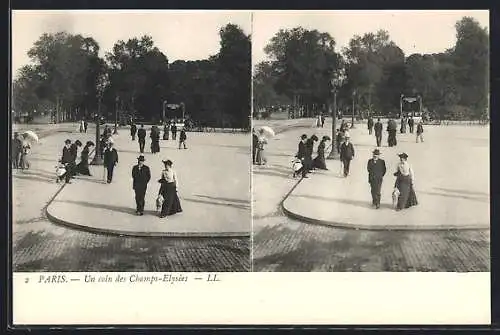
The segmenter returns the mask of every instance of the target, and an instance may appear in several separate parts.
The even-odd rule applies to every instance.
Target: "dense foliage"
[[[116,108],[146,120],[160,121],[164,100],[171,104],[185,103],[187,114],[197,122],[208,125],[245,128],[249,127],[251,78],[251,39],[237,25],[229,24],[220,30],[220,49],[218,54],[204,60],[194,61],[176,61],[170,64],[166,55],[159,50],[150,36],[144,36],[116,42],[112,50],[105,55],[104,59],[99,57],[99,45],[93,38],[63,33],[43,34],[28,52],[33,64],[20,69],[13,84],[13,109],[18,112],[22,111],[29,113],[52,110],[57,117],[57,121],[74,120],[95,115],[99,97],[102,93],[102,113],[110,119],[114,118]],[[99,78],[105,75],[107,79],[101,93],[98,88]]]
[[[399,103],[401,94],[408,96],[421,96],[425,108],[440,118],[467,119],[476,119],[488,117],[489,75],[489,36],[485,28],[480,27],[479,23],[470,17],[465,17],[456,23],[456,43],[454,47],[439,54],[413,54],[406,57],[403,52],[390,38],[387,32],[382,30],[375,33],[367,33],[362,36],[354,36],[347,47],[340,53],[335,52],[335,40],[328,34],[298,28],[279,31],[264,49],[270,60],[257,65],[254,77],[254,102],[257,108],[279,104],[294,104],[314,112],[314,104],[324,104],[328,98],[328,85],[332,78],[338,81],[338,102],[341,109],[350,113],[354,101],[356,113],[360,112],[365,115],[369,113],[386,114],[397,113],[400,107]]]

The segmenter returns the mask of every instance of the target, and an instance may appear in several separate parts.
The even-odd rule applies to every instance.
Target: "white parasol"
[[[259,133],[266,137],[270,138],[275,136],[275,132],[274,131],[271,127],[267,126],[263,126],[258,129]]]
[[[37,142],[39,141],[39,137],[38,136],[35,132],[31,131],[26,131],[23,133],[23,137],[28,140],[33,142]]]

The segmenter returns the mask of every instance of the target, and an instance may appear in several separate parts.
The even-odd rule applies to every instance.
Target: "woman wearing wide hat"
[[[94,143],[91,141],[87,141],[87,142],[83,149],[82,150],[81,155],[81,159],[79,163],[76,167],[76,172],[79,174],[84,175],[91,176],[91,174],[89,168],[89,163],[88,163],[90,147],[94,147]]]
[[[318,146],[317,151],[317,158],[316,156],[313,162],[313,168],[316,168],[324,170],[328,170],[326,166],[325,154],[326,144],[327,141],[331,141],[329,136],[323,136],[321,141]]]
[[[400,157],[400,161],[397,167],[397,171],[393,174],[396,176],[395,188],[399,189],[399,195],[396,210],[400,210],[414,206],[418,204],[417,198],[414,189],[414,176],[413,171],[410,165],[407,160],[408,156],[405,152],[398,155]]]
[[[167,216],[182,212],[182,210],[179,198],[177,194],[178,182],[177,176],[175,171],[172,167],[173,163],[170,159],[165,161],[161,161],[164,163],[165,168],[162,172],[161,177],[159,181],[161,185],[159,192],[162,196],[164,200],[161,209],[160,218],[163,218]]]

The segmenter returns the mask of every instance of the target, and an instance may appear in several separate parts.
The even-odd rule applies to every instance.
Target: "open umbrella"
[[[275,133],[273,129],[268,126],[263,126],[259,128],[259,132],[264,136],[270,138],[275,136]]]
[[[39,137],[38,136],[35,132],[31,131],[26,131],[23,133],[23,137],[28,140],[33,142],[37,142],[39,141]]]

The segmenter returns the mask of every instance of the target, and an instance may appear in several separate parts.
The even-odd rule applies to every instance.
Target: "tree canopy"
[[[103,115],[113,119],[116,108],[149,120],[159,121],[162,114],[163,102],[178,104],[183,102],[189,115],[198,122],[245,128],[249,127],[251,74],[250,38],[237,25],[229,24],[220,30],[220,51],[207,59],[196,61],[186,61],[180,60],[170,63],[167,56],[155,44],[151,36],[133,37],[125,41],[119,40],[103,58],[99,57],[100,46],[93,38],[61,32],[53,34],[42,34],[28,53],[32,64],[20,69],[13,84],[13,110],[31,113],[38,109],[52,110],[57,117],[57,121],[74,120],[94,115],[97,109],[99,93],[98,82],[100,76],[105,75],[110,79],[103,88],[102,103]]]
[[[325,103],[328,99],[328,80],[336,78],[342,79],[337,88],[339,106],[345,110],[350,110],[354,100],[356,112],[362,114],[370,113],[389,114],[399,111],[399,102],[401,94],[408,96],[421,96],[425,107],[442,118],[481,118],[486,117],[489,87],[489,38],[487,30],[471,17],[465,17],[456,23],[456,42],[453,47],[438,54],[418,54],[406,55],[391,39],[387,31],[381,30],[353,36],[346,47],[340,52],[335,51],[335,41],[329,34],[298,28],[278,31],[265,48],[269,60],[256,65],[254,77],[254,103],[259,107],[281,104],[287,100],[296,105],[308,108],[312,104]]]

